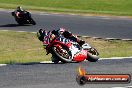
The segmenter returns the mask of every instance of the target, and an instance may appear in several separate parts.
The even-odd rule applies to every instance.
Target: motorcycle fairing
[[[73,58],[73,61],[75,61],[79,62],[84,61],[87,57],[87,50],[81,50],[80,52],[76,54]]]

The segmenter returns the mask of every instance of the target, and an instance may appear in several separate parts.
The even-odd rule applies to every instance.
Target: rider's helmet
[[[40,41],[43,41],[43,39],[46,34],[44,33],[46,33],[45,30],[41,29],[39,29],[38,33],[37,31],[37,36]]]
[[[24,11],[21,6],[18,6],[17,9],[17,11]]]

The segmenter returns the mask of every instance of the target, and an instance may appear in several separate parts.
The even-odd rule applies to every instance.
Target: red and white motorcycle
[[[99,57],[98,56],[99,54],[96,49],[92,47],[88,44],[86,43],[81,46],[76,42],[74,42],[70,40],[65,38],[66,37],[61,36],[53,38],[51,38],[51,35],[46,36],[44,38],[44,42],[42,42],[46,45],[46,49],[45,47],[47,54],[47,56],[50,52],[52,55],[52,62],[57,63],[60,61],[64,63],[73,62],[80,62],[86,60],[91,61],[89,62],[94,62],[98,61]]]

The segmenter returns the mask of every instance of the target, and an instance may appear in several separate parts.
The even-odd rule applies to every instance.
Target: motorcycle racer
[[[47,56],[50,52],[52,55],[51,60],[53,61],[51,62],[58,63],[60,61],[64,63],[75,61],[75,62],[79,62],[85,60],[85,59],[92,62],[96,62],[99,59],[97,50],[93,48],[88,44],[84,41],[76,37],[70,32],[66,30],[63,28],[59,28],[58,30],[48,31],[48,32],[42,29],[41,29],[37,32],[37,36],[39,40],[43,42],[44,48],[45,49],[46,49],[47,54],[46,54]],[[92,51],[90,50],[93,49]],[[93,54],[90,54],[91,53]]]
[[[16,15],[19,19],[20,18],[20,14],[23,14],[28,12],[25,10],[20,6],[19,5],[13,13],[16,13]]]
[[[51,33],[51,37],[60,36],[61,35],[68,39],[72,40],[72,41],[76,42],[81,46],[86,42],[76,37],[74,36],[76,35],[74,35],[70,32],[63,28],[59,28],[58,30],[54,30],[51,32],[49,33]],[[47,32],[45,30],[41,29],[37,32],[38,39],[43,42],[44,40],[44,36],[48,35],[47,34]]]
[[[16,22],[20,25],[29,24],[36,25],[36,23],[33,19],[30,12],[29,12],[25,10],[20,6],[18,6],[15,11],[11,12],[12,16],[14,17]]]

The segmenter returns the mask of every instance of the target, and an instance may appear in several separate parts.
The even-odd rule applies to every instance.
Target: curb
[[[76,37],[90,38],[92,38],[96,40],[97,39],[110,40],[117,40],[128,41],[132,41],[132,39],[126,39],[114,38],[106,38],[96,37],[86,36],[82,36],[80,35]],[[18,32],[28,32],[26,31],[15,31]],[[1,31],[11,31],[9,30],[0,30]],[[29,32],[32,33],[38,33],[36,32]]]
[[[126,39],[114,38],[105,38],[97,37],[85,36],[76,36],[79,37],[88,38],[92,38],[96,40],[97,39],[110,40],[117,40],[128,41],[132,41],[132,39]]]

